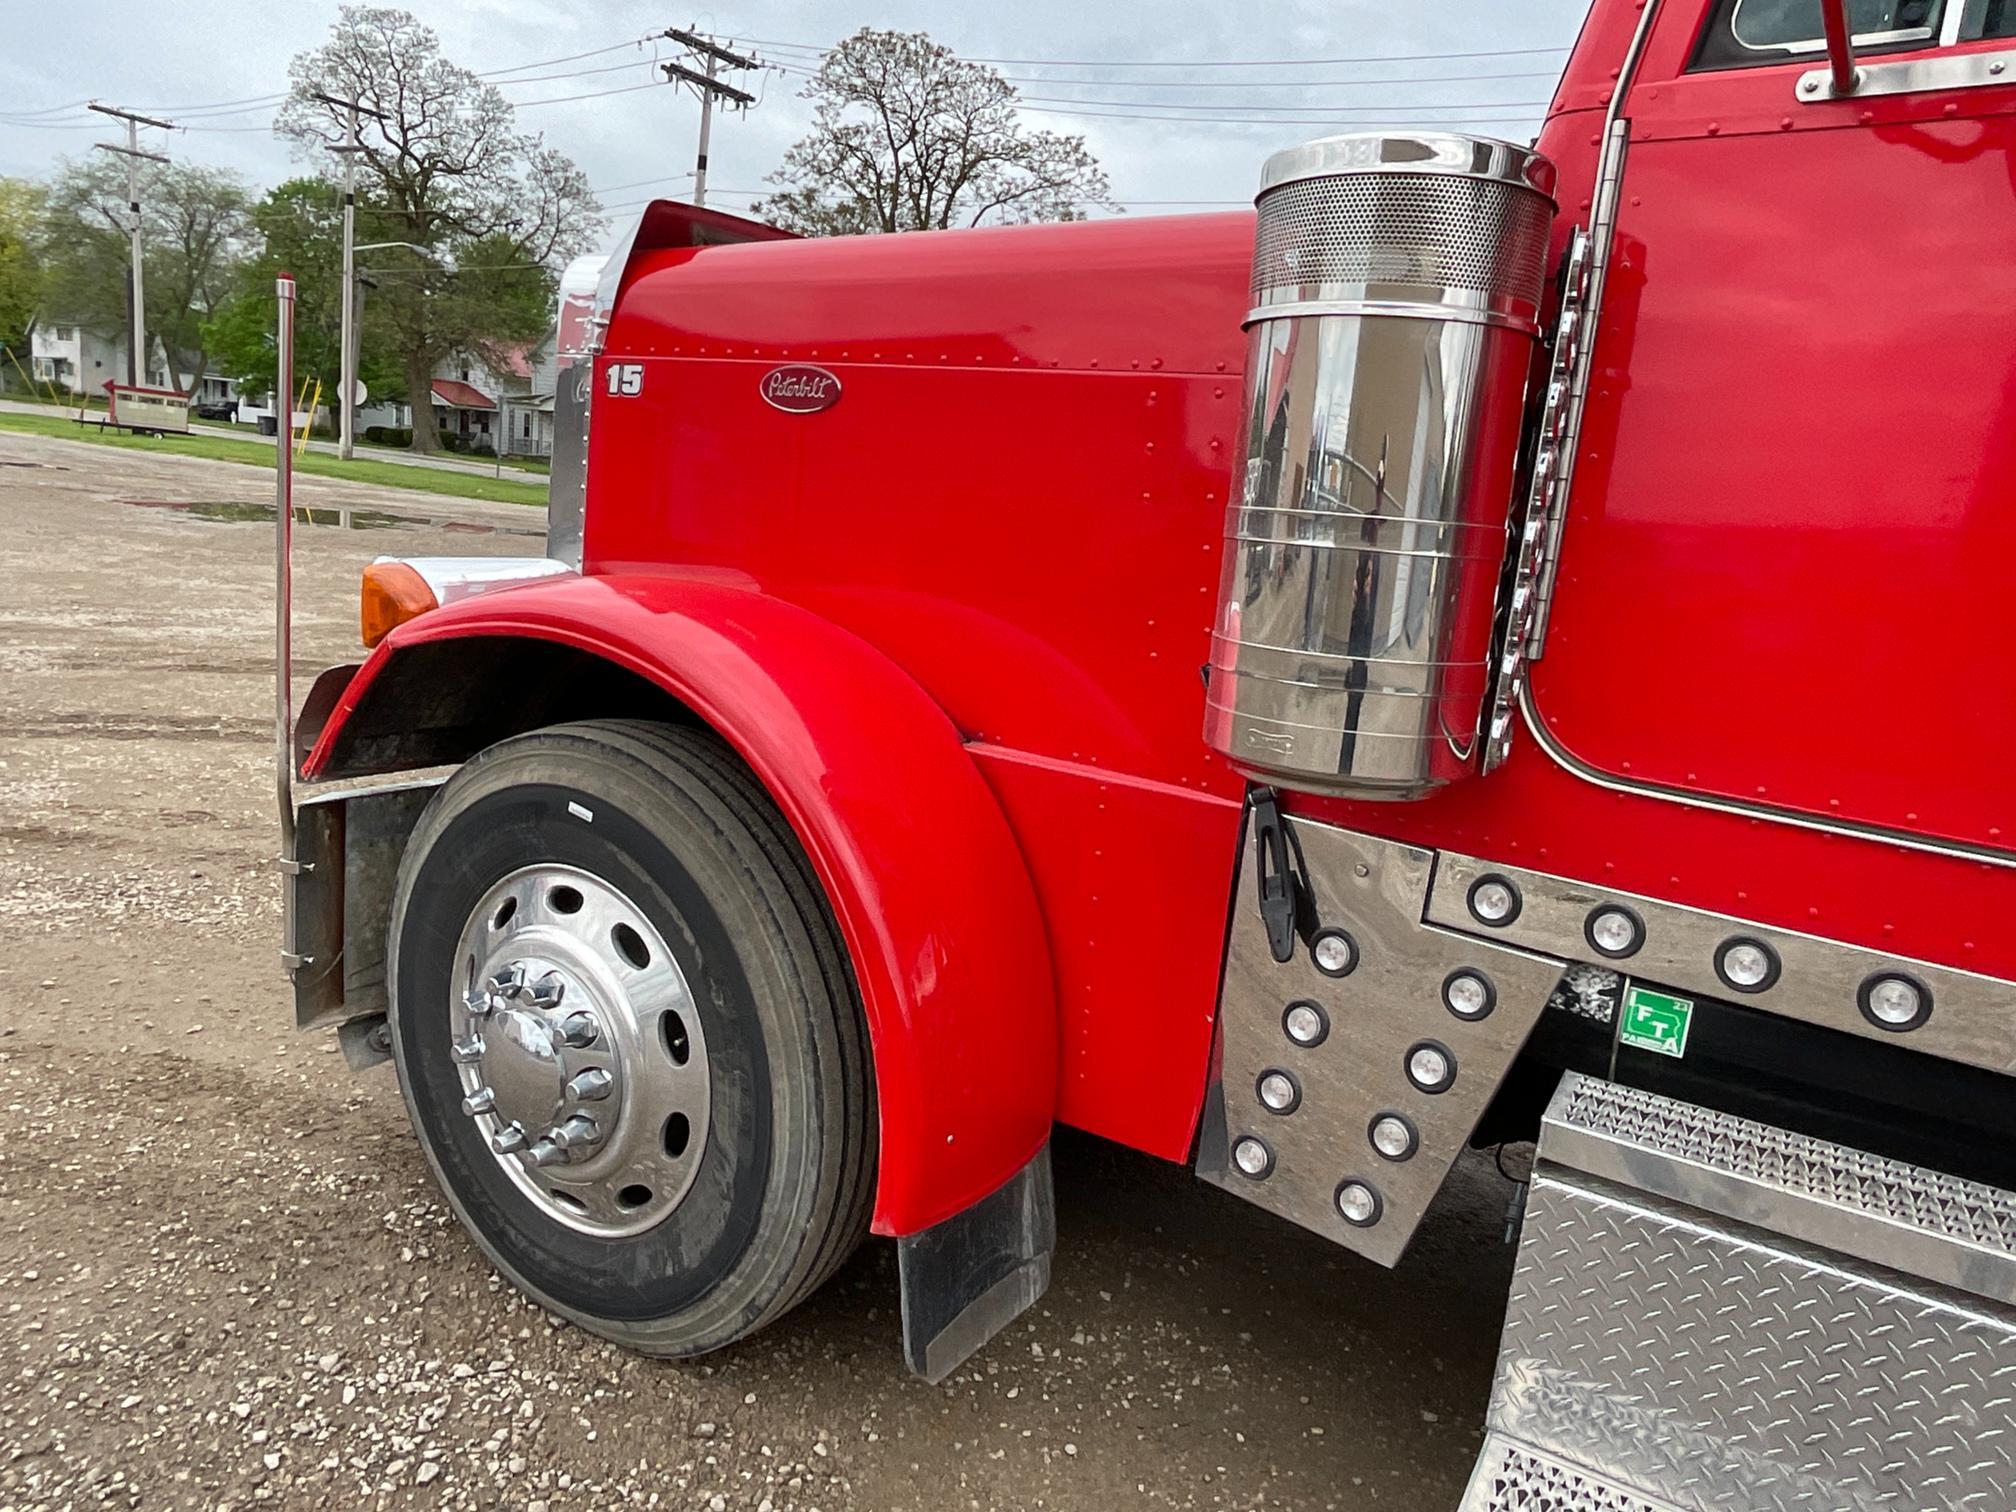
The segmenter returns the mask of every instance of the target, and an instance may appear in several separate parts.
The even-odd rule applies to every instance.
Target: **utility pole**
[[[316,93],[311,97],[346,112],[345,140],[331,148],[343,156],[342,228],[343,232],[342,276],[340,299],[339,457],[348,460],[354,456],[355,432],[355,396],[358,374],[356,285],[355,280],[355,224],[354,165],[356,155],[363,150],[359,136],[360,116],[368,115],[383,122],[385,115],[354,100]]]
[[[671,83],[683,82],[693,88],[702,103],[697,159],[692,204],[704,207],[713,103],[718,97],[743,110],[757,102],[753,95],[719,81],[717,75],[722,66],[737,70],[754,70],[762,66],[758,59],[742,56],[689,29],[670,28],[662,35],[687,47],[690,59],[700,65],[699,71],[674,62],[659,65]]]
[[[128,383],[133,386],[143,386],[146,372],[142,221],[138,190],[138,160],[145,159],[166,164],[169,160],[166,155],[142,151],[138,145],[138,128],[141,124],[172,130],[172,123],[92,102],[89,110],[125,121],[127,138],[125,145],[98,143],[95,147],[125,157],[126,163],[131,254]]]

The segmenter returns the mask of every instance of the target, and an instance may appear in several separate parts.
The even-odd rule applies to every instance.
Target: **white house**
[[[556,385],[555,332],[550,328],[536,343],[507,351],[495,366],[475,357],[451,360],[436,368],[432,389],[433,403],[442,434],[459,436],[472,450],[479,445],[508,455],[551,456],[553,433],[553,397]]]
[[[76,322],[37,317],[30,330],[31,375],[38,385],[49,385],[74,396],[102,396],[104,382],[127,380],[127,342],[124,333],[109,335],[94,331]]]
[[[76,397],[102,397],[107,381],[126,382],[128,341],[124,332],[109,336],[74,322],[38,316],[30,331],[31,375],[38,385],[48,385]],[[172,367],[165,344],[157,336],[149,338],[150,358],[145,385],[190,392],[193,383],[192,403],[200,409],[236,408],[238,398],[236,382],[212,371],[195,380],[196,361],[190,354],[176,353]]]

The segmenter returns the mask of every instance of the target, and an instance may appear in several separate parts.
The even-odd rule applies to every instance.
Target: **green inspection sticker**
[[[1676,997],[1633,984],[1628,987],[1623,999],[1619,1038],[1625,1045],[1676,1058],[1684,1057],[1694,1005],[1692,1000]]]

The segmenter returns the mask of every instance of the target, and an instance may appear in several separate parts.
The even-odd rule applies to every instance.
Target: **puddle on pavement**
[[[353,530],[407,530],[434,529],[449,533],[515,536],[544,539],[543,528],[503,526],[421,514],[373,509],[296,506],[293,513],[298,524]],[[275,505],[266,502],[129,499],[122,502],[135,507],[165,510],[214,523],[264,523],[273,520]]]

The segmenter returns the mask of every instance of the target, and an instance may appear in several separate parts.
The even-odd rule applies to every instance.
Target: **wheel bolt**
[[[558,1006],[564,994],[565,982],[557,973],[549,972],[522,994],[527,1005],[535,1009],[548,1010]]]
[[[594,1045],[599,1037],[599,1026],[594,1015],[585,1011],[578,1011],[568,1015],[561,1025],[561,1033],[565,1044],[571,1048],[585,1048]]]
[[[484,1086],[462,1100],[462,1108],[465,1114],[475,1116],[491,1112],[495,1105],[495,1094],[492,1088]]]
[[[473,988],[466,993],[464,998],[465,1008],[471,1017],[486,1017],[492,1009],[492,999],[487,989]]]
[[[523,1129],[515,1123],[507,1125],[490,1137],[491,1148],[498,1154],[510,1154],[524,1148],[527,1142]]]
[[[565,1158],[565,1150],[548,1138],[542,1137],[530,1146],[529,1157],[534,1166],[543,1167],[561,1161]]]
[[[564,1148],[571,1149],[581,1148],[597,1141],[600,1136],[599,1128],[592,1119],[582,1115],[575,1115],[570,1117],[556,1129],[550,1132],[548,1137]]]
[[[453,1043],[450,1052],[452,1060],[457,1064],[466,1065],[473,1064],[480,1060],[485,1052],[485,1044],[481,1036],[472,1036],[469,1040]]]
[[[526,973],[522,964],[515,963],[493,976],[488,983],[489,992],[498,997],[509,999],[519,997],[525,991]]]
[[[594,1101],[607,1098],[610,1094],[614,1080],[608,1071],[599,1067],[588,1067],[574,1076],[569,1085],[569,1089],[578,1101]]]

